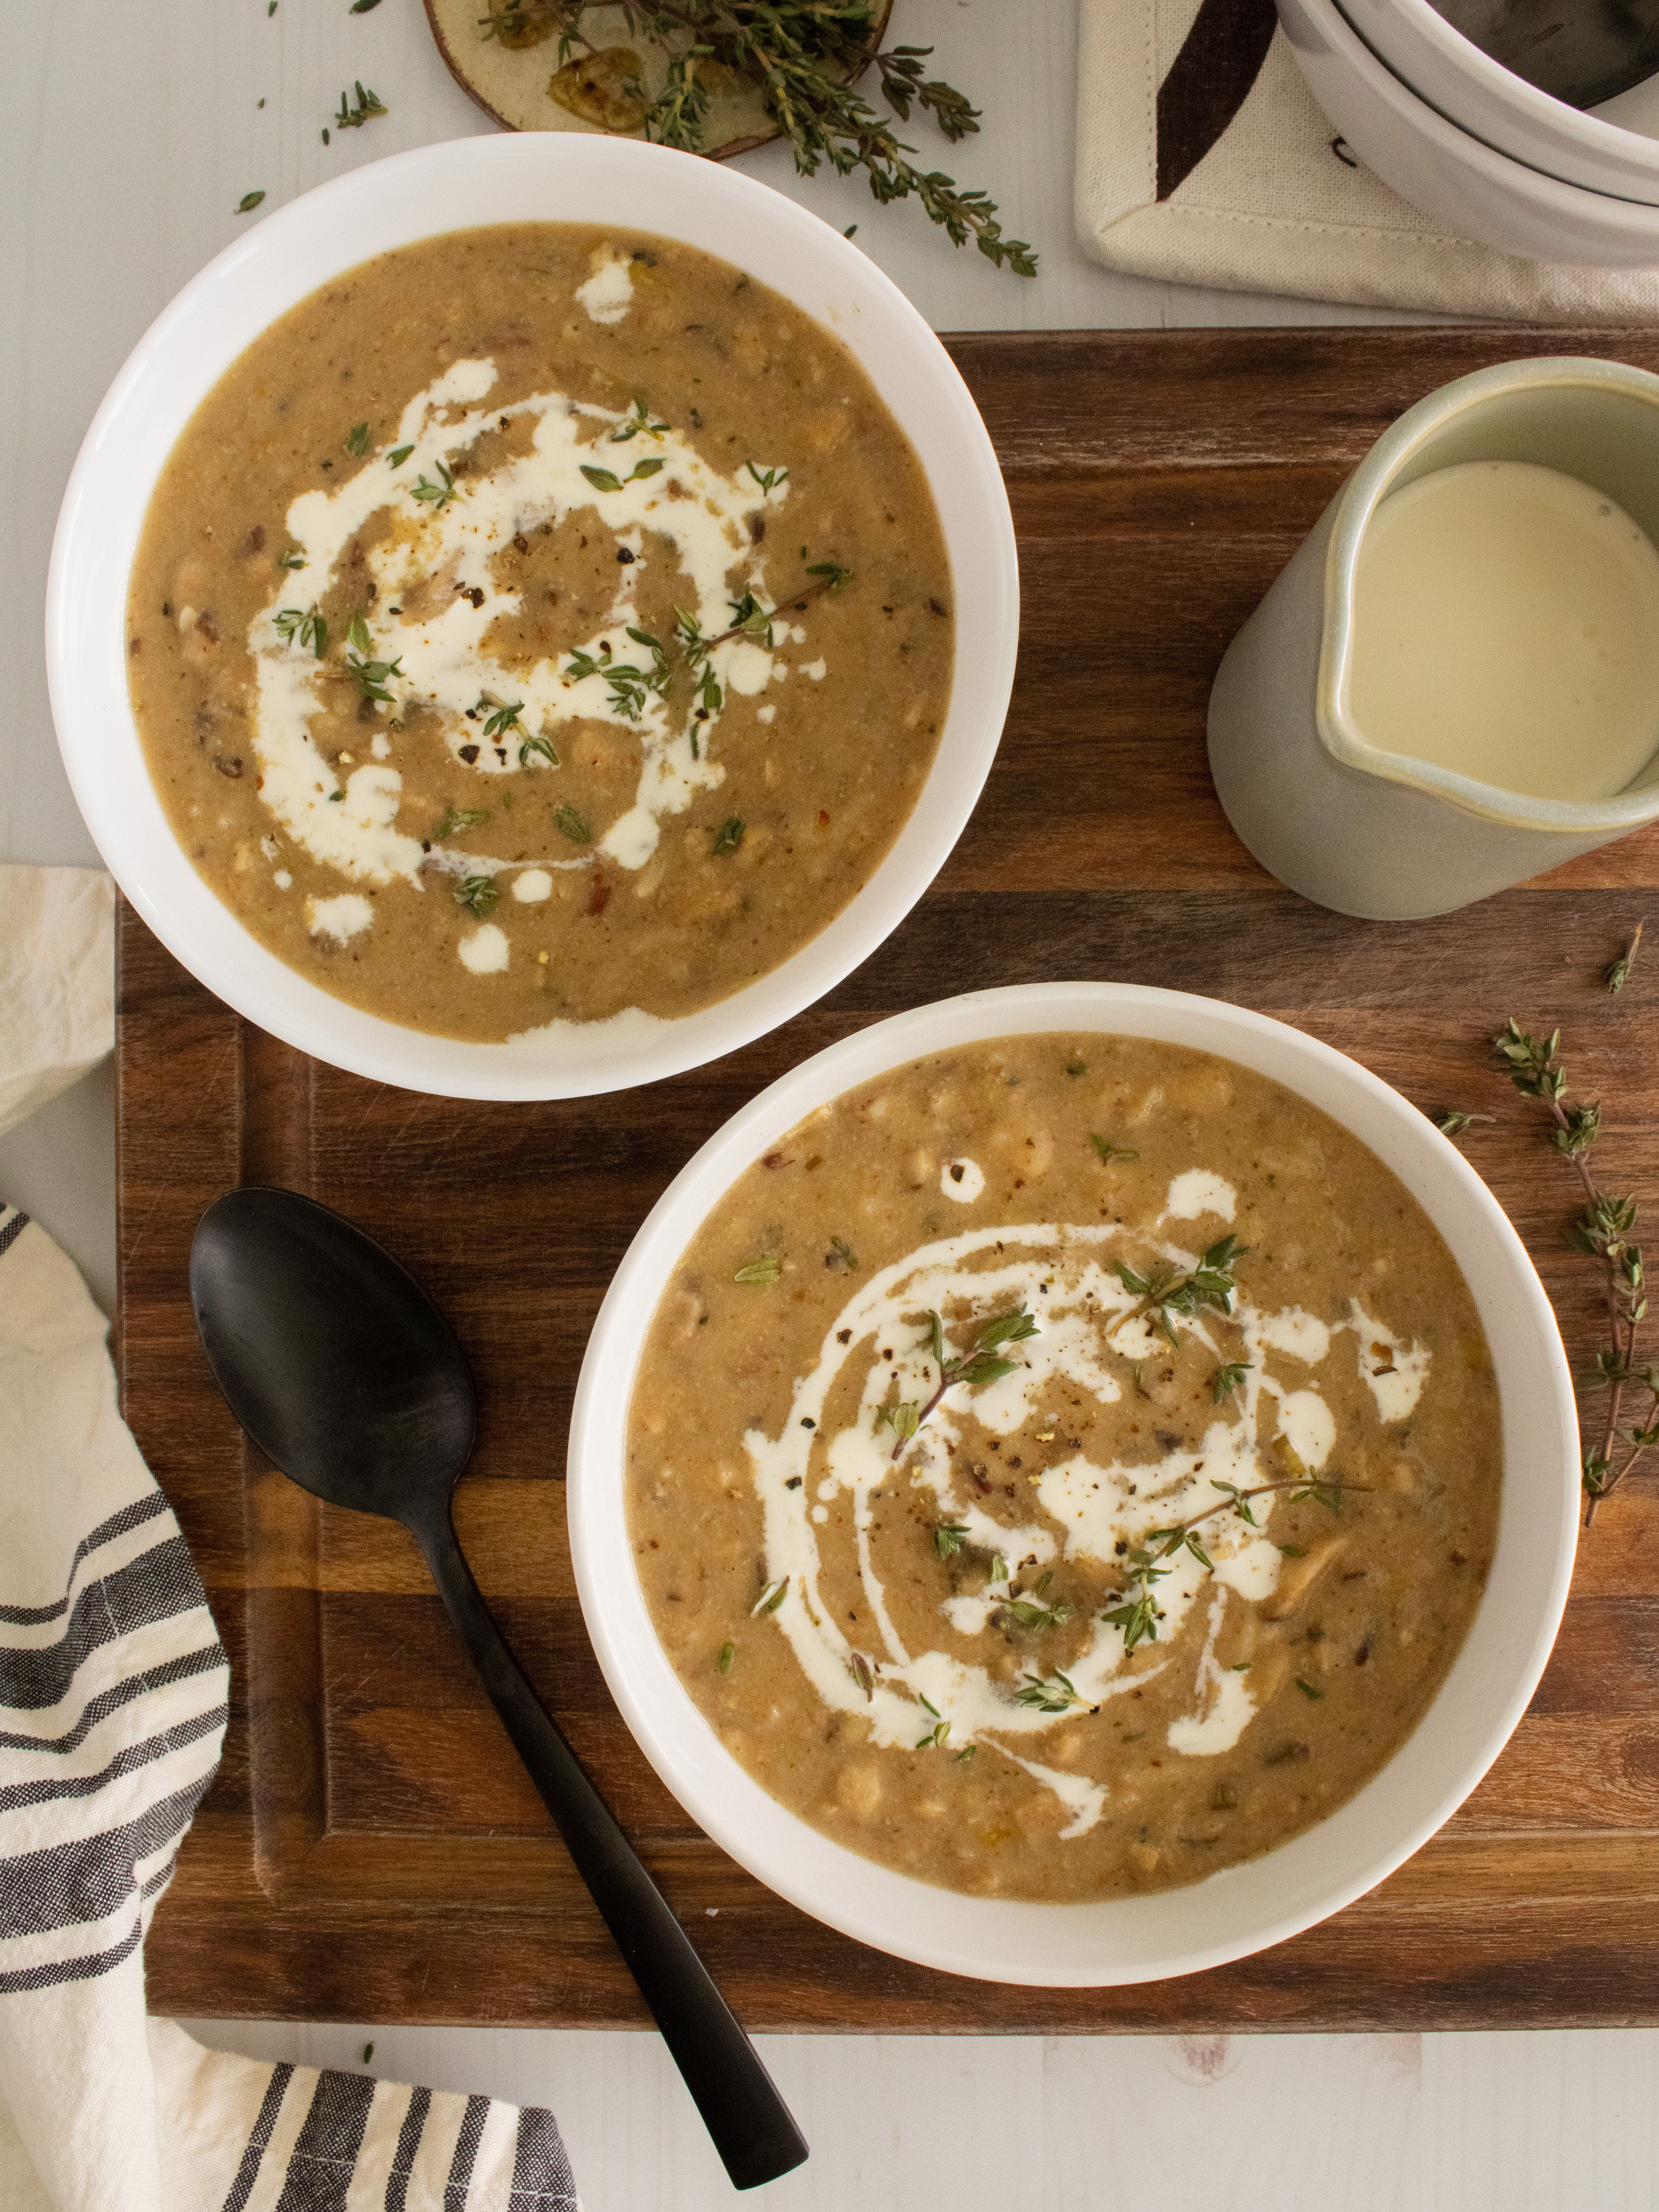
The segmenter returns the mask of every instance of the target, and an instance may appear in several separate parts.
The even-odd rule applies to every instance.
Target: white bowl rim
[[[965,827],[995,755],[1012,683],[1018,628],[1018,566],[1006,493],[989,435],[959,371],[915,307],[872,262],[819,216],[738,170],[653,144],[580,134],[481,134],[417,148],[360,167],[301,195],[230,245],[182,289],[139,340],[97,410],[69,480],[52,547],[45,618],[49,689],[65,767],[95,843],[131,903],[177,959],[237,1012],[300,1048],[351,1073],[431,1095],[509,1100],[591,1095],[661,1079],[741,1048],[817,1000],[884,942],[929,886]],[[591,1024],[539,1054],[435,1036],[380,1019],[324,992],[263,946],[197,875],[167,823],[147,773],[125,693],[125,581],[155,470],[136,494],[120,472],[143,417],[160,465],[197,403],[257,332],[329,279],[392,246],[489,222],[561,217],[545,202],[582,194],[563,218],[680,236],[741,266],[789,298],[814,283],[836,306],[815,317],[849,345],[917,448],[949,446],[950,476],[927,469],[951,558],[957,645],[951,700],[927,781],[896,840],[862,889],[818,934],[770,972],[711,1006],[647,1030]],[[884,348],[917,380],[905,411],[871,349]],[[255,294],[264,311],[234,343],[214,336],[228,315],[248,321]],[[408,214],[437,198],[456,210],[446,218]],[[190,396],[165,388],[169,370]]]
[[[1558,215],[1592,218],[1609,237],[1652,244],[1654,262],[1659,264],[1659,207],[1602,192],[1557,178],[1500,151],[1447,118],[1387,65],[1349,21],[1336,0],[1276,0],[1282,22],[1287,9],[1301,11],[1338,58],[1346,58],[1381,100],[1425,137],[1447,158],[1464,164],[1489,184]],[[1293,49],[1299,44],[1284,24]]]
[[[1594,110],[1578,110],[1499,64],[1426,0],[1384,0],[1385,9],[1407,19],[1425,42],[1436,47],[1510,111],[1575,149],[1620,161],[1659,185],[1659,142],[1598,116]],[[1407,88],[1444,116],[1444,110],[1401,73],[1404,67],[1372,46],[1363,23],[1348,12],[1351,0],[1336,0],[1353,30]],[[1452,116],[1444,118],[1472,136],[1480,136]],[[1537,169],[1537,162],[1528,161],[1522,165]]]
[[[1364,532],[1395,480],[1424,444],[1469,410],[1505,393],[1535,388],[1606,391],[1659,410],[1659,375],[1626,364],[1589,356],[1540,356],[1498,363],[1455,379],[1423,397],[1382,432],[1339,494],[1327,556],[1326,597],[1317,686],[1316,721],[1322,738],[1333,757],[1352,768],[1443,798],[1469,814],[1494,823],[1578,838],[1591,833],[1622,834],[1646,824],[1659,809],[1659,788],[1653,782],[1597,800],[1547,799],[1506,790],[1426,760],[1385,750],[1367,741],[1351,712],[1354,574]]]
[[[728,1121],[683,1170],[636,1233],[594,1322],[576,1393],[569,1439],[567,1495],[573,1561],[583,1614],[606,1681],[636,1741],[668,1788],[714,1842],[763,1882],[813,1917],[889,1954],[955,1975],[1041,1986],[1115,1986],[1200,1972],[1265,1949],[1328,1917],[1387,1877],[1452,1814],[1490,1767],[1523,1713],[1545,1667],[1565,1607],[1577,1540],[1579,1495],[1577,1427],[1572,1385],[1552,1309],[1514,1228],[1463,1156],[1400,1095],[1356,1062],[1288,1024],[1224,1002],[1150,987],[1074,981],[971,993],[890,1018],[830,1047],[781,1078]],[[1474,1254],[1492,1280],[1472,1281],[1503,1389],[1506,1488],[1492,1571],[1465,1644],[1413,1734],[1353,1799],[1289,1844],[1187,1888],[1082,1906],[970,1898],[898,1875],[844,1849],[786,1810],[738,1765],[691,1700],[655,1637],[634,1566],[622,1499],[628,1401],[641,1347],[667,1275],[696,1229],[736,1176],[817,1104],[929,1052],[1002,1036],[1091,1030],[1165,1037],[1263,1069],[1360,1134],[1421,1200],[1426,1189],[1457,1204],[1455,1234],[1437,1218],[1461,1267]],[[1173,1939],[1158,1924],[1181,1916],[1210,1923],[1200,1936]],[[1393,1795],[1401,1801],[1379,1842],[1371,1823]],[[1501,1683],[1476,1683],[1480,1666],[1501,1674]]]

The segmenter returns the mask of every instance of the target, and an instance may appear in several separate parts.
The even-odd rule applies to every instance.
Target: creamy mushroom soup
[[[630,1405],[628,1501],[635,1560],[654,1624],[682,1680],[730,1750],[769,1791],[818,1829],[885,1865],[953,1888],[1033,1899],[1084,1899],[1187,1883],[1281,1844],[1344,1802],[1401,1745],[1443,1679],[1474,1612],[1495,1543],[1502,1454],[1498,1390],[1474,1300],[1435,1228],[1398,1181],[1339,1124],[1261,1075],[1189,1049],[1127,1037],[1036,1035],[916,1060],[812,1115],[731,1188],[678,1265],[653,1324]]]
[[[817,933],[866,882],[918,799],[949,701],[953,633],[949,564],[927,485],[909,445],[847,349],[799,310],[727,264],[667,240],[574,225],[520,224],[452,234],[368,261],[304,301],[253,343],[196,410],[155,487],[131,580],[128,645],[131,694],[152,776],[176,834],[208,884],[265,945],[320,987],[391,1020],[465,1039],[500,1040],[563,1022],[645,1022],[695,1012],[770,970]]]

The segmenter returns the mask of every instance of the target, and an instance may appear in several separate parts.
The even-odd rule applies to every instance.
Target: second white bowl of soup
[[[1534,1691],[1560,1619],[1576,1539],[1577,1429],[1553,1313],[1513,1229],[1462,1156],[1412,1107],[1353,1062],[1280,1024],[1217,1002],[1122,985],[1057,984],[979,994],[902,1016],[833,1048],[763,1093],[690,1163],[639,1232],[597,1321],[577,1395],[568,1472],[573,1548],[583,1608],[609,1683],[645,1753],[700,1826],[763,1881],[830,1924],[917,1963],[990,1979],[1088,1986],[1190,1972],[1266,1947],[1334,1912],[1389,1874],[1452,1813],[1495,1758]]]
[[[573,1094],[652,1080],[726,1052],[799,1011],[875,948],[926,887],[962,830],[993,758],[1012,682],[1018,611],[1012,528],[990,439],[945,351],[898,289],[830,227],[749,178],[654,145],[527,134],[430,147],[355,172],[283,209],[210,264],[143,339],[99,413],[70,484],[54,552],[47,628],[54,714],[76,792],[107,863],[144,919],[198,978],[289,1042],[366,1075],[430,1091],[503,1099]]]

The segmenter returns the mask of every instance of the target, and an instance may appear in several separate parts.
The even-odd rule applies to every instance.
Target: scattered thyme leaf
[[[734,1641],[728,1639],[721,1646],[715,1662],[715,1671],[723,1677],[730,1673],[735,1658],[736,1645]]]
[[[946,1524],[935,1528],[933,1534],[934,1546],[939,1556],[947,1559],[959,1553],[968,1540],[970,1531],[962,1524]]]
[[[1115,1159],[1133,1162],[1138,1161],[1139,1157],[1138,1151],[1121,1146],[1103,1134],[1090,1132],[1090,1140],[1102,1162],[1106,1163]]]
[[[1253,1364],[1246,1360],[1221,1364],[1217,1370],[1212,1382],[1212,1402],[1218,1404],[1241,1387],[1245,1375],[1250,1371]]]
[[[1015,1693],[1015,1702],[1023,1706],[1053,1714],[1061,1713],[1081,1702],[1070,1679],[1057,1668],[1050,1679],[1027,1673],[1023,1686]]]
[[[343,441],[344,450],[355,457],[360,457],[366,453],[369,441],[369,424],[365,421],[355,425]]]
[[[237,204],[234,211],[239,215],[252,211],[262,204],[267,195],[264,190],[256,190],[246,192]]]
[[[611,470],[591,465],[580,465],[580,473],[598,490],[607,493],[621,491],[623,481]]]
[[[747,826],[740,817],[733,816],[727,818],[714,835],[711,850],[712,856],[719,856],[736,852],[742,844]]]
[[[744,465],[750,476],[763,492],[768,494],[778,484],[787,480],[790,473],[787,467],[759,468],[752,460],[746,460]]]
[[[592,832],[588,822],[574,807],[568,805],[560,805],[553,810],[553,818],[556,828],[569,841],[579,845],[587,845],[592,843]]]
[[[750,1618],[763,1618],[775,1612],[781,1604],[789,1587],[790,1577],[787,1576],[769,1584],[751,1609]]]
[[[518,761],[520,768],[526,768],[532,757],[543,757],[550,768],[557,769],[560,765],[560,757],[550,738],[543,732],[522,737],[518,750]]]
[[[282,568],[290,570],[301,570],[308,565],[305,558],[295,550],[290,549],[276,556],[276,565]]]
[[[1325,1693],[1300,1676],[1293,1678],[1297,1686],[1305,1697],[1311,1700],[1322,1699]]]
[[[361,128],[368,119],[387,114],[390,111],[373,91],[366,88],[360,80],[355,82],[356,105],[349,105],[347,94],[343,91],[338,112],[332,119],[336,129]]]

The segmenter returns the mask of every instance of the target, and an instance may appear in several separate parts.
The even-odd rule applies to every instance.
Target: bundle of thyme
[[[878,204],[914,198],[958,247],[970,239],[991,262],[1026,277],[1036,275],[1036,256],[1028,243],[1004,237],[995,204],[981,189],[963,190],[943,171],[921,169],[908,158],[915,150],[847,80],[869,64],[876,68],[883,100],[903,124],[915,108],[931,115],[947,141],[955,143],[978,131],[980,112],[953,86],[922,74],[932,48],[902,46],[871,54],[877,15],[875,0],[616,0],[632,34],[674,43],[663,88],[645,105],[641,125],[647,139],[692,152],[704,151],[709,94],[699,63],[713,62],[757,87],[768,112],[792,145],[798,173],[811,176],[824,164],[842,176],[863,167]],[[514,46],[556,31],[561,66],[578,46],[593,52],[582,24],[597,0],[508,0],[478,20],[483,35]],[[627,89],[643,98],[636,80]]]

